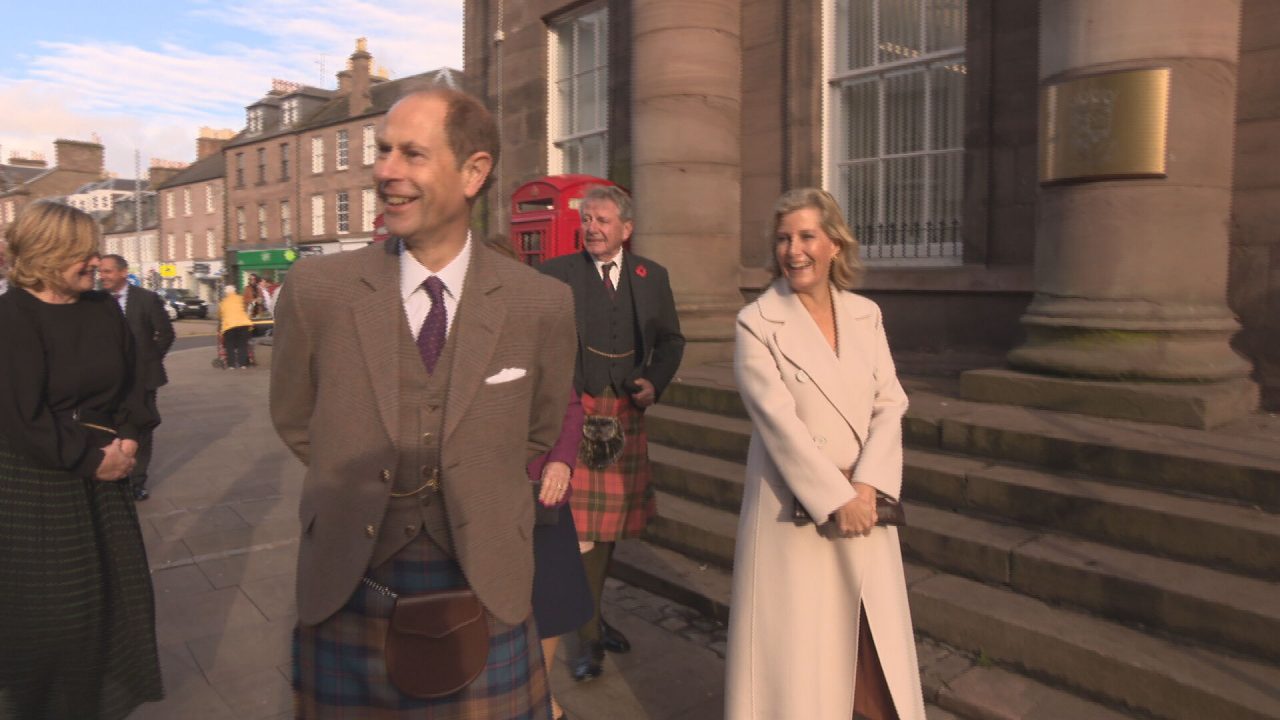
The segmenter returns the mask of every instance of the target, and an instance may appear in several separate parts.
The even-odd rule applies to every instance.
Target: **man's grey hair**
[[[124,257],[118,254],[107,254],[101,256],[100,260],[112,260],[121,270],[129,270],[129,263]]]
[[[609,201],[615,204],[619,212],[619,219],[623,222],[633,222],[633,207],[630,195],[620,187],[616,186],[595,185],[590,187],[583,196],[580,207],[584,209],[588,203],[596,201]]]

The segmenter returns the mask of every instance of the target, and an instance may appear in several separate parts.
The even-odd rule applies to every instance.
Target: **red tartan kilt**
[[[609,542],[639,536],[657,511],[650,481],[650,470],[642,412],[633,405],[628,397],[599,397],[583,394],[581,399],[585,415],[604,415],[617,417],[625,435],[624,447],[618,461],[603,470],[592,470],[579,460],[573,474],[570,504],[580,540]]]

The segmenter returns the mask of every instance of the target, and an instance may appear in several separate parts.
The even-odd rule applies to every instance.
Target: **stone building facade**
[[[174,276],[166,280],[166,286],[189,290],[211,302],[219,299],[219,287],[222,283],[225,240],[225,159],[222,149],[233,133],[204,128],[196,142],[196,161],[160,185],[157,190],[160,200],[159,234],[164,262],[174,267]]]
[[[1251,404],[1246,375],[1259,384],[1267,407],[1280,404],[1280,235],[1274,209],[1280,196],[1280,105],[1277,101],[1280,8],[1268,0],[1224,0],[1209,11],[1191,0],[1110,4],[1087,0],[597,0],[466,1],[465,80],[499,114],[504,145],[497,184],[485,217],[489,232],[508,232],[510,193],[524,181],[559,171],[592,171],[631,188],[637,202],[636,250],[668,265],[694,358],[723,356],[734,310],[767,283],[772,203],[784,189],[816,185],[835,193],[862,243],[866,270],[862,291],[883,306],[891,340],[905,368],[950,371],[1008,363],[1034,373],[1222,386],[1237,406]],[[1041,183],[1040,103],[1048,88],[1082,76],[1164,66],[1171,70],[1165,177]],[[1176,223],[1158,207],[1195,208],[1195,223]],[[1098,213],[1128,202],[1149,214]],[[1197,131],[1226,145],[1192,142]],[[1218,186],[1189,204],[1198,186]],[[1083,216],[1074,208],[1096,200],[1098,206]],[[1075,293],[1088,302],[1067,307]]]
[[[392,80],[373,67],[373,59],[361,38],[346,68],[337,74],[337,90],[328,90],[275,81],[269,94],[246,108],[246,127],[228,142],[223,151],[226,167],[226,257],[230,265],[241,266],[237,274],[247,276],[251,265],[239,262],[239,253],[250,253],[247,258],[282,249],[302,254],[338,252],[362,247],[372,241],[377,208],[372,171],[375,156],[374,135],[378,120],[409,89],[436,84],[456,86],[458,72],[447,68]],[[259,274],[279,275],[284,268],[271,265]]]
[[[54,197],[65,197],[84,185],[106,178],[103,147],[100,143],[61,139],[55,141],[55,161],[53,167],[47,167],[43,160],[27,161],[12,158],[9,164],[0,167],[0,242],[4,237],[4,232],[26,205],[37,200]]]

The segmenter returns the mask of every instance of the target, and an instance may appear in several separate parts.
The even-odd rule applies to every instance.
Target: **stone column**
[[[731,356],[734,317],[742,302],[738,287],[740,243],[741,164],[740,149],[741,76],[740,0],[634,0],[633,7],[632,114],[633,189],[636,208],[635,250],[663,264],[670,272],[672,286],[686,339],[685,366]]]
[[[1170,67],[1166,178],[1088,181],[1041,187],[1037,203],[1035,297],[1023,318],[1028,340],[1008,355],[1011,366],[1034,373],[1096,380],[1075,382],[989,370],[966,374],[961,383],[969,397],[1160,422],[1208,427],[1256,408],[1256,386],[1247,380],[1251,366],[1228,346],[1239,326],[1226,302],[1240,0],[1040,0],[1040,88],[1082,76],[1153,67]]]

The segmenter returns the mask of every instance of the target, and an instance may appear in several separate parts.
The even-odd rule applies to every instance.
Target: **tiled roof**
[[[200,159],[166,181],[158,185],[156,189],[163,189],[215,179],[225,176],[225,156],[219,151]]]
[[[100,190],[111,190],[132,192],[137,189],[135,180],[129,179],[110,178],[88,183],[77,188],[73,194],[82,194]],[[149,182],[146,180],[141,180],[141,190],[149,190]]]
[[[51,169],[46,167],[33,167],[18,165],[0,164],[0,191],[9,189],[15,186],[26,183]]]

